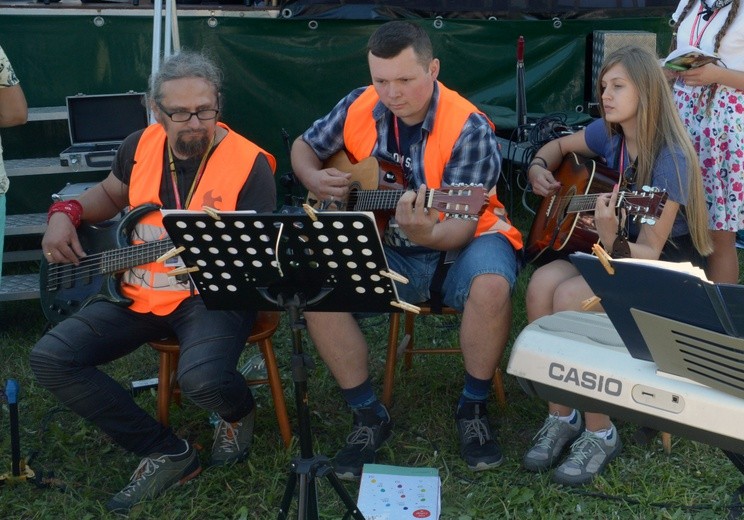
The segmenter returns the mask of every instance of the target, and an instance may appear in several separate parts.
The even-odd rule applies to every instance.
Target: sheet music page
[[[612,259],[611,263],[630,263],[638,265],[644,265],[677,272],[684,273],[694,276],[705,282],[711,283],[708,279],[703,269],[694,265],[689,262],[670,262],[661,260],[657,260],[633,258],[623,258],[621,259]],[[574,255],[595,256],[582,252],[578,252]]]
[[[204,210],[173,209],[161,209],[161,214],[164,216],[173,214],[178,215],[186,215],[204,213]],[[256,214],[256,210],[231,210],[227,211],[223,210],[215,210],[218,214],[233,215],[243,215]]]

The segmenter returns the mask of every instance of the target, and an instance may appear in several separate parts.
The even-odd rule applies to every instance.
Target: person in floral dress
[[[744,12],[739,9],[741,0],[681,0],[673,16],[675,23],[673,45],[680,47],[690,45],[709,53],[715,53],[720,58],[717,62],[675,73],[675,100],[684,125],[688,130],[699,158],[709,212],[709,224],[712,234],[714,251],[708,259],[707,276],[715,282],[739,283],[739,268],[736,247],[736,232],[744,228],[744,103]]]

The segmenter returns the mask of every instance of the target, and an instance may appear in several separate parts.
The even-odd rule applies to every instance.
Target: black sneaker
[[[476,402],[466,402],[457,413],[456,422],[460,444],[460,453],[469,468],[474,471],[481,471],[497,467],[505,460],[500,447],[492,433],[487,417],[484,403]]]
[[[334,470],[339,479],[352,480],[360,478],[363,465],[369,463],[374,463],[376,459],[376,453],[385,441],[390,437],[392,429],[392,423],[388,413],[385,408],[385,418],[380,418],[372,408],[353,409],[353,421],[352,430],[346,439],[346,445],[336,453],[334,460]]]

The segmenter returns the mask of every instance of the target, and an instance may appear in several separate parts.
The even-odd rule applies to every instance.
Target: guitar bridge
[[[545,216],[548,217],[551,215],[552,208],[554,203],[556,199],[556,195],[552,195],[546,207]]]

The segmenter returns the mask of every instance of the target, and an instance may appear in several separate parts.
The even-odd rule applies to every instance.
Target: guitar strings
[[[135,265],[140,265],[147,262],[136,259],[149,258],[154,255],[160,256],[170,250],[173,246],[172,242],[168,239],[145,243],[97,253],[87,256],[77,266],[69,263],[57,263],[49,264],[47,283],[48,290],[71,282],[79,278],[87,277],[119,271]],[[132,256],[132,251],[136,251],[136,255]]]
[[[595,209],[597,199],[601,194],[580,194],[582,195],[564,196],[559,196],[558,199],[562,201],[565,200],[570,200],[567,211],[570,212],[580,212]],[[618,195],[617,203],[615,207],[620,207],[624,200],[625,195],[622,191]]]
[[[404,190],[352,190],[349,195],[348,202],[350,209],[361,211],[367,210],[371,211],[385,209],[393,210],[404,192]],[[425,196],[428,200],[432,193],[440,193],[446,196],[445,203],[443,211],[455,214],[459,212],[467,214],[474,213],[477,215],[478,211],[482,206],[474,207],[466,202],[472,197],[472,187],[453,187],[446,190],[446,193],[438,190],[426,190]],[[461,198],[465,202],[458,202]]]

